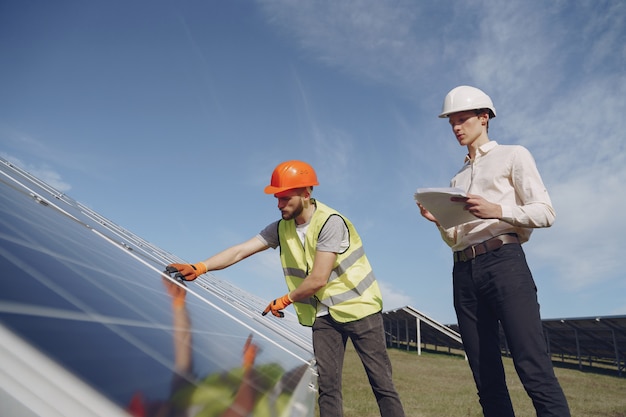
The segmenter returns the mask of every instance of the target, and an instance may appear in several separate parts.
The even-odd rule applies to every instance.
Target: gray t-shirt
[[[349,233],[346,225],[340,215],[331,215],[326,223],[321,229],[318,240],[316,250],[326,252],[343,253],[349,248]],[[278,220],[265,227],[257,236],[263,243],[274,249],[279,246],[278,227]],[[297,225],[297,231],[302,242],[309,224]]]

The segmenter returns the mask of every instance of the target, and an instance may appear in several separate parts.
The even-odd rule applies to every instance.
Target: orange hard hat
[[[288,190],[298,188],[310,187],[319,185],[315,171],[310,165],[302,161],[294,160],[290,160],[279,164],[274,170],[271,177],[270,185],[266,186],[264,190],[265,194],[276,194]]]

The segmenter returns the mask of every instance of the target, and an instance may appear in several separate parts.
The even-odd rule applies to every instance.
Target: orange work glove
[[[171,274],[171,273],[178,272],[175,276],[176,278],[180,278],[186,281],[190,281],[195,280],[198,276],[203,274],[207,272],[207,266],[202,262],[194,264],[181,264],[175,263],[171,264],[166,267],[166,271]]]
[[[256,344],[252,343],[252,334],[250,334],[245,343],[243,351],[243,365],[242,363],[244,369],[250,369],[254,364],[255,359],[259,348]]]
[[[273,315],[280,318],[284,317],[284,313],[280,310],[286,309],[285,308],[294,302],[289,298],[289,293],[285,295],[272,301],[266,308],[262,314],[264,316],[271,311]]]

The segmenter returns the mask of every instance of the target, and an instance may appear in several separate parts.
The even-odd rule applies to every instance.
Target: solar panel
[[[444,347],[449,351],[452,349],[459,350],[463,349],[460,333],[449,326],[444,325],[414,308],[409,306],[383,312],[383,317],[386,335],[386,339],[388,347],[395,347],[410,350],[413,344],[417,352],[421,355],[421,347],[430,345],[432,349],[436,350],[440,347]]]
[[[294,315],[288,312],[283,320],[260,316],[266,302],[212,275],[205,275],[193,282],[182,283],[162,272],[166,264],[184,261],[154,246],[56,190],[5,160],[0,159],[0,335],[0,415],[27,417],[38,415],[53,416],[221,416],[227,410],[246,416],[313,416],[316,391],[316,378],[309,330],[299,325]]]
[[[618,376],[622,376],[626,365],[626,316],[600,316],[598,317],[554,319],[541,320],[548,349],[554,361],[577,363],[580,370],[586,366],[600,371],[616,369]],[[449,352],[453,350],[462,351],[463,347],[457,324],[443,325],[410,306],[400,308],[383,312],[384,323],[388,347],[402,348],[407,350],[414,349],[421,354],[421,346],[428,346],[433,349],[446,348]],[[504,331],[500,325],[500,341],[503,354],[510,355]]]
[[[600,316],[596,317],[568,318],[543,320],[543,325],[550,352],[555,357],[567,358],[576,360],[581,370],[585,362],[589,367],[596,366],[603,366],[609,369],[615,367],[620,377],[626,367],[626,316]]]

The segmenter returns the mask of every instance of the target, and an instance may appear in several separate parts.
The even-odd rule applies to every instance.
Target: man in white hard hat
[[[468,149],[464,165],[451,181],[451,186],[463,189],[468,196],[451,199],[465,203],[465,208],[478,219],[449,228],[443,228],[431,212],[419,205],[422,216],[438,225],[443,240],[452,248],[454,261],[453,274],[454,304],[463,343],[478,391],[479,399],[485,417],[515,417],[505,378],[500,349],[499,328],[501,323],[519,377],[533,403],[538,417],[569,417],[570,413],[566,398],[555,375],[544,337],[535,283],[527,264],[521,244],[528,241],[533,228],[550,227],[555,217],[550,198],[538,171],[533,157],[527,149],[518,145],[501,145],[488,138],[488,122],[497,115],[490,97],[479,89],[468,86],[459,86],[450,91],[445,98],[440,118],[447,118],[458,143]]]

